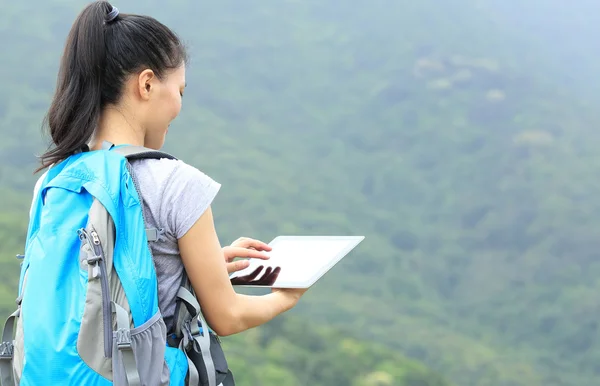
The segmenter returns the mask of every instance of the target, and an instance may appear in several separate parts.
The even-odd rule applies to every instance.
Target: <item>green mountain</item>
[[[141,4],[115,4],[124,12],[150,13],[176,29],[188,42],[192,55],[183,112],[170,131],[166,149],[224,184],[213,209],[223,243],[244,235],[269,240],[280,234],[365,234],[366,241],[307,294],[289,317],[225,341],[243,384],[438,385],[437,373],[459,385],[594,385],[600,368],[597,298],[600,273],[598,253],[600,170],[597,95],[599,61],[593,48],[598,44],[600,6],[590,0],[573,5],[556,1],[445,0],[397,1],[226,1],[203,3],[179,0],[168,3],[149,0]],[[38,0],[4,5],[0,18],[3,51],[0,69],[5,78],[0,94],[0,185],[4,198],[0,204],[0,313],[5,316],[12,309],[18,268],[14,255],[21,252],[35,164],[34,155],[44,148],[38,129],[50,98],[64,38],[83,1],[65,0],[52,4]],[[425,374],[422,380],[410,378],[401,374]]]
[[[316,326],[307,321],[283,316],[263,327],[224,340],[230,367],[237,370],[236,383],[240,385],[291,385],[295,386],[314,385],[385,386],[391,385],[410,386],[451,386],[446,380],[423,365],[394,352],[380,344],[356,340],[346,333],[322,326]]]

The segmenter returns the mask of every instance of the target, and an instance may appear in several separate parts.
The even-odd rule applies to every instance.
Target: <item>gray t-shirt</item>
[[[211,204],[219,190],[221,185],[197,169],[179,160],[160,159],[162,160],[145,159],[132,161],[132,165],[143,201],[147,224],[147,228],[164,229],[159,241],[150,243],[155,263],[158,285],[159,308],[164,319],[168,331],[173,327],[176,295],[182,280],[184,268],[179,252],[178,241],[194,224],[208,208]],[[34,198],[45,175],[45,173],[38,180],[34,189]]]
[[[221,185],[202,172],[180,160],[154,159],[132,161],[132,165],[138,184],[140,194],[143,198],[147,227],[165,230],[159,241],[150,243],[156,269],[158,284],[159,306],[168,331],[174,323],[175,302],[176,295],[182,280],[184,268],[179,252],[178,239],[185,235],[211,204],[219,190]]]

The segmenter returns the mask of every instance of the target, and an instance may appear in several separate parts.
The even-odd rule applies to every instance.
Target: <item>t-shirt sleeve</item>
[[[189,230],[211,205],[219,190],[221,185],[205,174],[196,168],[181,161],[178,161],[176,166],[165,183],[162,200],[161,217],[165,219],[166,231],[178,239],[184,236]]]

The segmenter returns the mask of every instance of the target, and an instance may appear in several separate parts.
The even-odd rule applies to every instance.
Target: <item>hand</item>
[[[282,268],[278,267],[274,269],[270,267],[267,267],[264,273],[259,280],[254,280],[260,273],[263,270],[264,266],[259,266],[250,274],[243,276],[241,276],[230,279],[232,285],[258,285],[269,286],[273,285],[277,278]]]
[[[285,297],[289,302],[287,308],[290,309],[294,307],[299,301],[302,296],[308,291],[309,288],[273,288],[272,291],[274,293],[279,293]]]
[[[228,273],[236,272],[247,268],[250,264],[249,260],[240,260],[232,261],[236,258],[258,258],[264,260],[269,259],[269,256],[261,251],[270,251],[272,248],[268,245],[260,241],[248,238],[242,237],[233,242],[230,247],[223,247],[224,256],[226,260]],[[281,269],[280,267],[273,268],[269,267],[265,270],[264,274],[257,280],[255,280],[265,267],[261,265],[248,275],[232,278],[231,281],[232,285],[241,285],[248,284],[269,286],[273,284],[277,278]]]
[[[236,258],[256,258],[264,260],[268,260],[270,256],[260,251],[271,251],[271,247],[265,243],[251,238],[240,237],[229,246],[222,248],[227,265],[227,270],[230,274],[244,269],[248,267],[250,263],[249,260],[240,260],[232,261]]]

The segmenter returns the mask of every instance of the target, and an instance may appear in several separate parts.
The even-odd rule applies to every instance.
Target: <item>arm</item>
[[[294,307],[304,291],[300,290],[278,290],[264,296],[250,296],[239,294],[235,292],[229,278],[222,249],[215,230],[212,213],[210,206],[184,236],[178,240],[182,260],[191,283],[197,295],[205,317],[208,323],[218,335],[225,336],[241,332],[268,322],[278,315]]]

